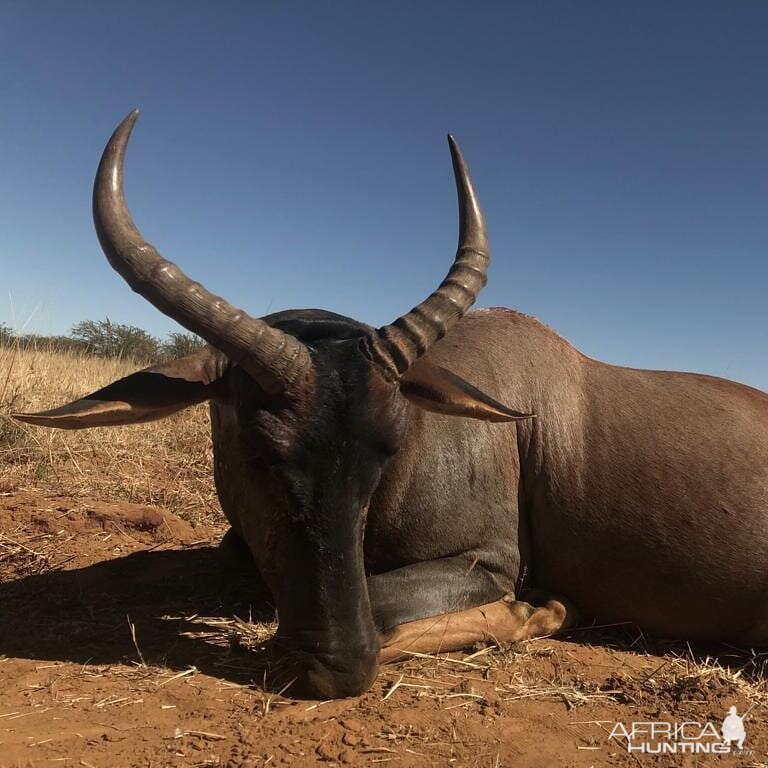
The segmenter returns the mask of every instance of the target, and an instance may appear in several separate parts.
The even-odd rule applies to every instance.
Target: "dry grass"
[[[142,367],[142,363],[124,359],[102,359],[45,350],[28,350],[0,346],[0,492],[34,487],[74,496],[90,496],[105,500],[120,500],[162,506],[195,523],[220,518],[211,472],[211,448],[208,411],[205,405],[194,407],[161,421],[127,427],[73,431],[46,429],[16,422],[9,415],[15,411],[37,411],[60,405],[87,394]]]
[[[753,651],[724,651],[718,656],[698,656],[685,643],[668,650],[664,655],[640,654],[652,666],[615,673],[598,683],[591,675],[584,675],[585,670],[567,669],[568,645],[553,645],[546,637],[502,648],[491,646],[471,653],[437,654],[413,654],[411,660],[382,668],[380,676],[387,681],[388,689],[382,700],[387,700],[400,689],[416,691],[416,696],[439,699],[449,708],[462,707],[487,701],[487,688],[480,693],[468,680],[489,683],[500,701],[509,702],[531,699],[558,702],[570,709],[599,702],[625,703],[637,706],[654,702],[667,704],[673,711],[686,704],[699,705],[719,696],[734,700],[736,695],[761,708],[768,708],[768,654],[758,654]],[[199,625],[201,630],[191,633],[217,645],[262,650],[275,630],[275,624],[231,618],[189,616],[190,623]]]
[[[29,530],[26,526],[18,525],[12,530],[0,533],[0,581],[5,573],[11,574],[16,578],[32,575],[38,575],[61,567],[75,557],[66,553],[65,546],[75,536],[62,531],[55,534]]]

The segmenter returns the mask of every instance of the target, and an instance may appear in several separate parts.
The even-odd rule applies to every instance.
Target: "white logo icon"
[[[736,748],[742,751],[744,741],[746,737],[746,733],[742,717],[738,715],[736,706],[731,706],[728,715],[723,722],[722,727],[722,734],[725,743],[730,746],[732,742],[736,742]]]

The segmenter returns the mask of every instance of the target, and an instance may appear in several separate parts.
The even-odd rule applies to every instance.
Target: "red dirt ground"
[[[224,528],[196,527],[163,510],[18,491],[0,495],[0,768],[51,766],[120,767],[241,766],[390,765],[394,768],[413,766],[542,766],[767,766],[767,708],[761,656],[744,656],[721,649],[716,661],[678,647],[651,654],[638,632],[602,637],[594,630],[573,633],[568,639],[542,639],[513,648],[410,661],[384,669],[370,692],[360,698],[328,702],[296,701],[265,692],[260,683],[266,665],[261,651],[247,648],[248,638],[259,632],[232,618],[247,619],[252,611],[248,572],[225,563],[215,548]],[[746,754],[653,756],[627,752],[625,739],[607,737],[617,721],[711,721],[718,729],[731,704],[742,713],[754,704],[746,720]]]

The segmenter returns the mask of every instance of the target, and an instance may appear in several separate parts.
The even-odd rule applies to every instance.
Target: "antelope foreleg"
[[[379,657],[380,663],[387,663],[404,659],[415,653],[431,654],[459,650],[471,647],[478,643],[503,644],[548,635],[572,626],[575,622],[575,611],[559,600],[551,599],[542,606],[537,608],[525,602],[515,600],[513,596],[506,596],[500,600],[474,608],[410,622],[399,626],[383,641]]]

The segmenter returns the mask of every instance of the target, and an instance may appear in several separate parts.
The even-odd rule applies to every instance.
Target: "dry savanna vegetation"
[[[475,648],[463,653],[418,657],[383,670],[370,692],[356,699],[324,702],[298,701],[263,687],[264,646],[275,626],[249,590],[249,564],[225,562],[215,548],[224,527],[212,484],[208,412],[200,405],[162,421],[133,427],[78,431],[47,430],[13,422],[10,412],[38,410],[69,402],[143,366],[145,362],[11,346],[0,347],[0,768],[35,766],[147,766],[310,766],[319,765],[466,766],[766,766],[768,742],[765,656],[734,648],[697,648],[650,639],[634,626],[593,628],[507,647]],[[616,723],[693,721],[721,725],[730,705],[747,714],[745,751],[738,755],[651,755],[627,751],[626,737],[609,737]]]
[[[37,349],[11,345],[0,348],[0,462],[3,485],[10,487],[34,487],[77,496],[89,496],[104,500],[118,500],[159,506],[196,521],[218,519],[218,509],[210,471],[211,448],[208,411],[205,405],[190,408],[163,420],[135,426],[95,430],[52,430],[39,428],[13,421],[10,412],[31,412],[62,405],[146,366],[149,362],[117,357],[95,357],[85,353],[63,353],[45,348]]]

